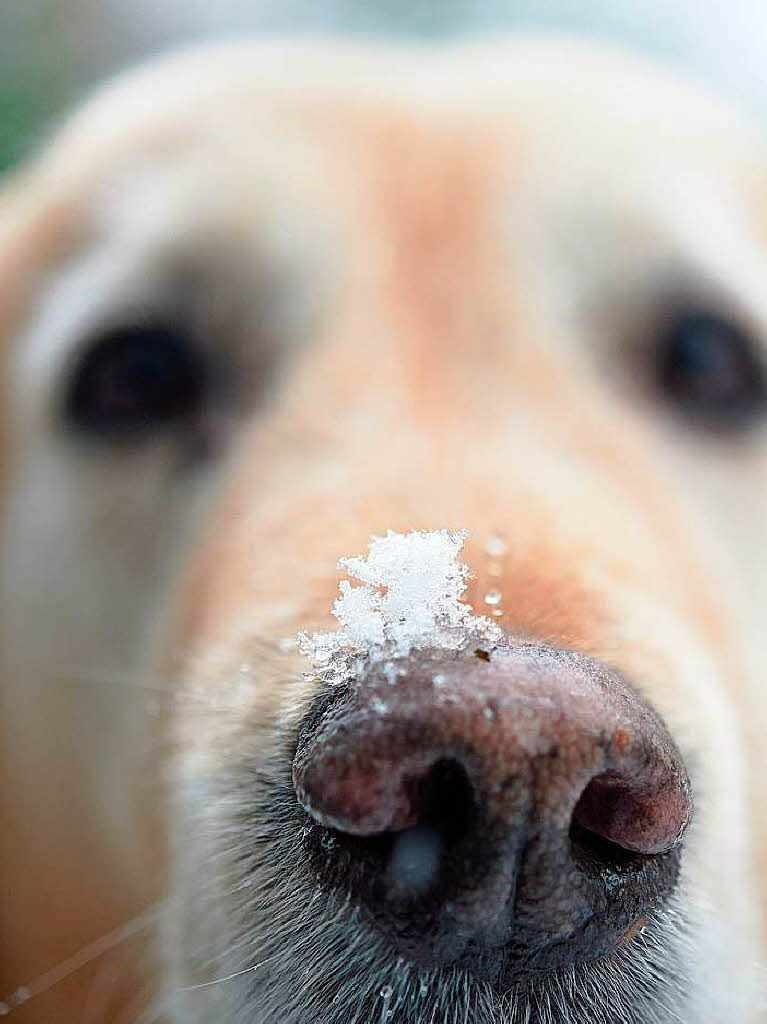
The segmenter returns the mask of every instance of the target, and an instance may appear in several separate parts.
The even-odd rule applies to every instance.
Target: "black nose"
[[[515,644],[490,651],[421,653],[371,669],[365,680],[321,697],[301,731],[293,768],[297,799],[316,824],[308,839],[309,857],[323,884],[353,893],[370,920],[406,955],[427,966],[470,961],[487,973],[517,976],[603,955],[641,927],[673,890],[678,872],[679,842],[691,814],[689,783],[681,758],[661,720],[623,679],[585,657],[532,644]]]

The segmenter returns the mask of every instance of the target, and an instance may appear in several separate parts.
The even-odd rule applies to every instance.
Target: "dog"
[[[0,200],[0,313],[4,361],[0,627],[3,688],[2,979],[5,1014],[22,1022],[166,1020],[174,1024],[578,1024],[762,1022],[767,904],[767,804],[762,793],[767,705],[763,680],[767,499],[767,161],[757,128],[724,101],[666,71],[585,43],[522,37],[428,47],[298,41],[217,43],[130,71],[89,101],[5,187]]]

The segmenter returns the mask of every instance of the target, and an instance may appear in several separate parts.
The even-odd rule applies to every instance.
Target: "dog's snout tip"
[[[298,802],[318,825],[334,831],[361,886],[361,898],[380,920],[402,933],[404,914],[411,947],[422,923],[424,941],[437,961],[455,942],[435,939],[440,931],[458,930],[473,948],[499,944],[499,935],[508,935],[517,949],[536,949],[575,934],[583,922],[601,914],[600,934],[608,946],[669,892],[676,880],[675,849],[691,817],[690,788],[682,761],[664,725],[624,681],[584,658],[528,646],[495,653],[489,662],[464,654],[427,653],[411,658],[396,687],[377,677],[376,669],[300,739],[292,771]],[[596,944],[591,926],[589,949]]]

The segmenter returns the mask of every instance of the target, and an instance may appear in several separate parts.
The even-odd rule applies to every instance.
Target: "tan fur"
[[[504,628],[603,658],[635,681],[698,760],[699,818],[685,871],[727,936],[709,969],[721,994],[730,983],[743,1022],[763,1021],[747,975],[764,954],[767,919],[767,805],[762,796],[764,709],[762,610],[767,591],[766,494],[767,431],[730,447],[686,433],[610,368],[655,299],[675,275],[704,294],[722,295],[766,338],[767,304],[755,284],[767,267],[763,214],[767,169],[759,142],[729,111],[670,78],[581,47],[522,42],[428,53],[322,47],[244,46],[175,58],[114,87],[79,115],[1,205],[0,326],[6,352],[7,544],[46,557],[25,517],[28,464],[72,461],[75,498],[53,492],[50,502],[106,503],[83,536],[56,540],[86,561],[112,546],[142,550],[142,522],[166,584],[162,589],[120,563],[79,587],[75,559],[51,570],[62,602],[96,601],[101,640],[73,614],[62,668],[50,594],[16,598],[24,558],[5,584],[3,658],[8,707],[2,792],[10,812],[0,840],[7,889],[0,910],[0,995],[26,982],[142,907],[162,890],[156,833],[135,818],[147,808],[146,780],[161,777],[164,752],[146,751],[147,775],[130,781],[121,815],[136,843],[116,842],[81,791],[81,774],[107,756],[139,772],[142,721],[135,690],[127,696],[131,726],[119,729],[101,692],[61,692],[57,669],[175,680],[212,695],[227,694],[243,663],[252,692],[236,713],[192,713],[176,730],[187,775],[251,748],[273,716],[295,716],[312,694],[296,676],[295,654],[279,651],[278,639],[330,623],[339,556],[363,551],[370,535],[392,530],[468,528],[472,603],[480,612],[488,589],[501,589]],[[158,527],[152,489],[162,474],[162,453],[89,465],[54,438],[22,353],[60,344],[40,341],[41,301],[74,261],[101,244],[136,249],[136,268],[119,278],[118,296],[149,262],[141,239],[155,232],[159,266],[192,252],[207,273],[235,282],[241,349],[257,338],[259,268],[291,274],[287,302],[309,307],[299,326],[278,324],[290,355],[280,388],[265,406],[239,419],[226,470],[202,482],[202,507],[180,490],[165,528]],[[78,1020],[95,975],[86,973],[14,1011],[22,1021]],[[151,614],[110,657],[111,586]],[[140,522],[128,540],[119,529],[126,475],[132,479]],[[605,342],[588,309],[575,310],[581,295],[595,295],[617,330]],[[67,742],[49,739],[52,714],[81,750],[73,763]],[[498,533],[509,543],[502,559],[488,557],[483,545]],[[91,721],[80,712],[91,700],[104,703]],[[91,733],[101,728],[114,738],[110,747]],[[567,265],[573,238],[583,247]]]

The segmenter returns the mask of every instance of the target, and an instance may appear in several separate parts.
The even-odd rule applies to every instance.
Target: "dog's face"
[[[49,154],[5,194],[0,285],[5,340],[2,655],[10,712],[5,787],[23,827],[2,839],[12,885],[3,926],[11,936],[9,989],[108,921],[151,889],[136,829],[137,808],[146,810],[146,717],[140,705],[82,716],[70,679],[183,688],[155,774],[171,778],[169,971],[156,1005],[174,1020],[266,1024],[426,1022],[756,1021],[767,864],[761,672],[767,509],[767,162],[754,135],[712,99],[623,60],[564,45],[525,44],[410,53],[325,47],[241,47],[178,59],[119,84],[69,125]],[[467,529],[468,601],[497,627],[478,649],[467,625],[455,649],[391,650],[389,662],[358,658],[355,678],[327,680],[289,641],[300,630],[328,629],[341,556],[364,552],[372,534]],[[101,900],[83,909],[82,861],[89,851]],[[42,891],[56,927],[34,924]]]

